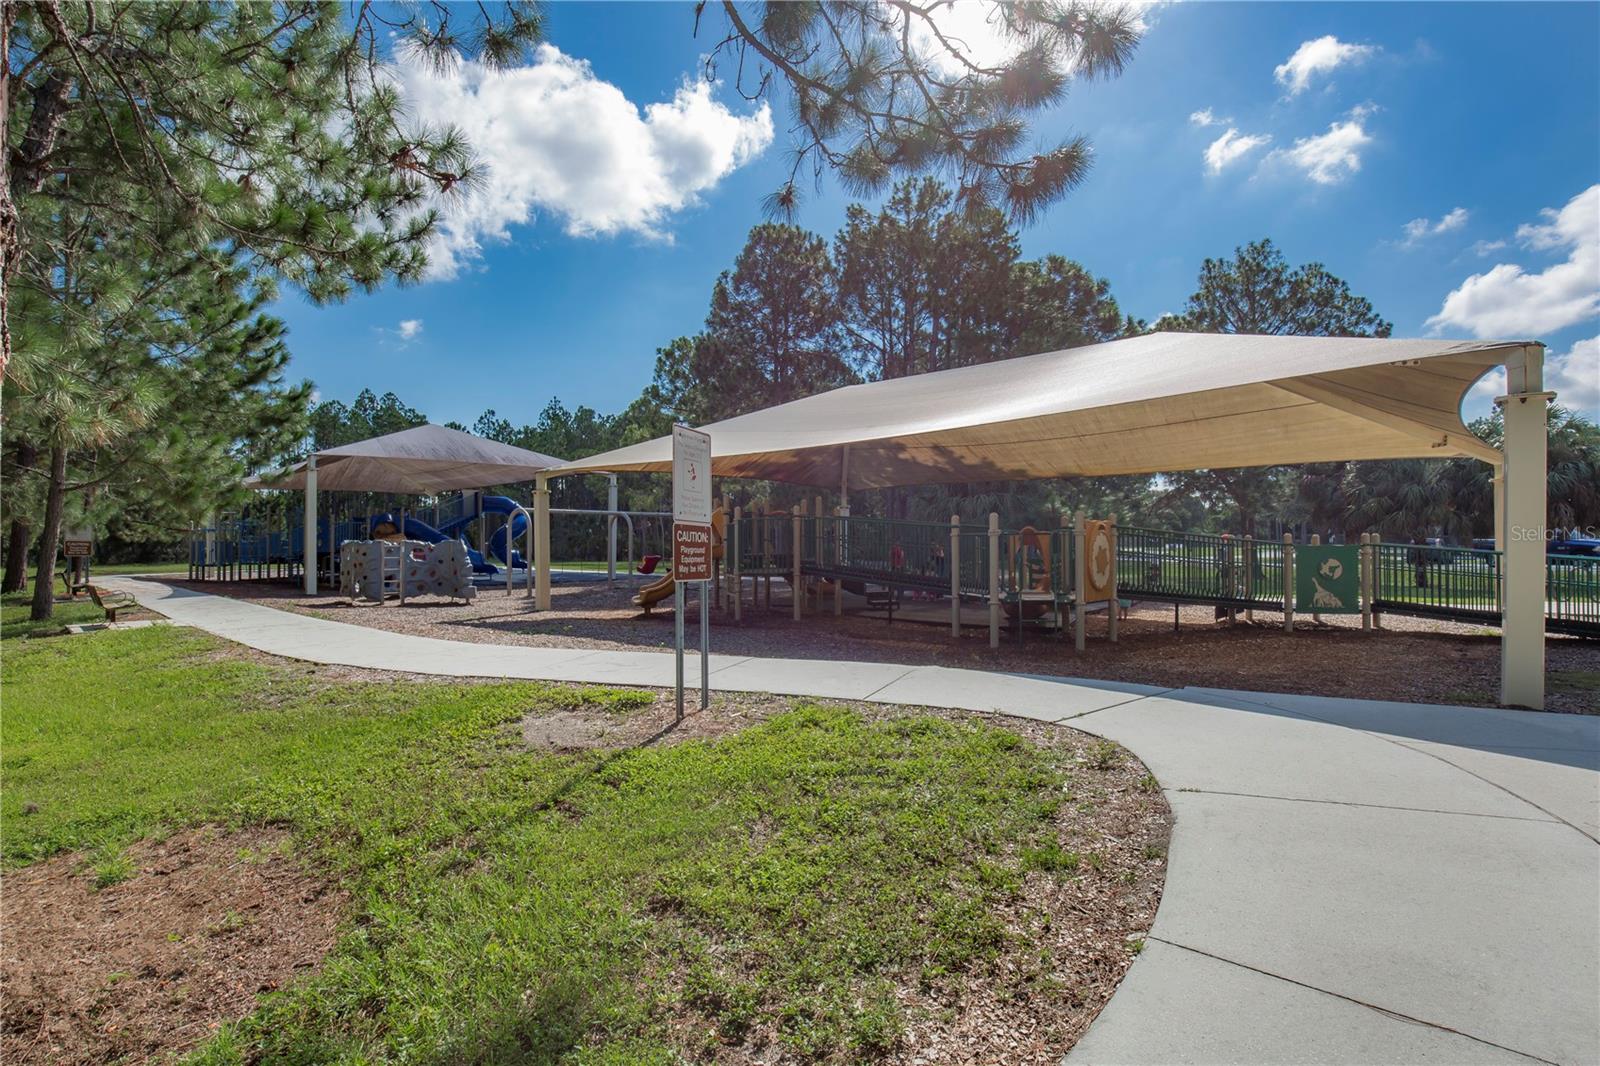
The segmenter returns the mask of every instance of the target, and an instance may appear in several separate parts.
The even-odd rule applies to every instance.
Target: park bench
[[[93,602],[104,611],[108,622],[115,623],[117,611],[138,607],[136,600],[133,594],[90,584],[87,588],[88,593]]]

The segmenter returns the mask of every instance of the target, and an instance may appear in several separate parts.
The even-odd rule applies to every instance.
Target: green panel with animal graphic
[[[1359,547],[1352,545],[1303,545],[1295,547],[1296,607],[1298,611],[1331,614],[1360,613]]]

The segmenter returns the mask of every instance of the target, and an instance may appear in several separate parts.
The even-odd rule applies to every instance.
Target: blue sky
[[[1550,345],[1551,385],[1594,415],[1600,391],[1600,4],[1239,4],[1185,3],[1152,8],[1147,35],[1123,77],[1075,85],[1064,104],[1038,122],[1041,140],[1082,132],[1094,143],[1097,161],[1088,181],[1021,234],[1025,256],[1064,253],[1107,279],[1124,310],[1148,319],[1181,307],[1203,258],[1270,236],[1293,262],[1320,260],[1395,323],[1395,335],[1534,337]],[[362,387],[393,391],[437,421],[470,421],[487,407],[514,421],[531,421],[552,397],[611,413],[631,402],[650,378],[655,348],[702,325],[712,285],[761,217],[761,199],[786,176],[787,117],[781,97],[766,114],[725,85],[692,86],[720,24],[710,13],[697,41],[690,4],[555,4],[549,8],[548,49],[527,68],[498,78],[467,70],[454,77],[406,76],[419,113],[452,116],[476,136],[494,171],[487,194],[462,210],[440,250],[438,278],[319,309],[291,294],[276,309],[291,325],[292,375],[314,379],[323,397],[349,399]],[[830,185],[810,194],[796,221],[831,238],[850,200]],[[1494,387],[1487,383],[1468,400],[1468,416],[1485,412]]]

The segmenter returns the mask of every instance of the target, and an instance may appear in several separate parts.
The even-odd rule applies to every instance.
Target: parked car
[[[1550,541],[1547,550],[1548,555],[1570,558],[1600,560],[1600,538],[1565,538]]]

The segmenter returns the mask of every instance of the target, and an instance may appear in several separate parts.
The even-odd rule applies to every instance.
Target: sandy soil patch
[[[201,829],[176,833],[162,842],[141,842],[128,850],[137,871],[128,879],[96,891],[83,854],[68,854],[25,868],[6,871],[3,877],[5,938],[0,957],[0,1059],[11,1064],[144,1062],[193,1048],[223,1023],[249,1014],[258,994],[278,988],[320,961],[332,944],[344,896],[304,870],[287,850],[288,834],[262,828],[232,833]]]

